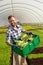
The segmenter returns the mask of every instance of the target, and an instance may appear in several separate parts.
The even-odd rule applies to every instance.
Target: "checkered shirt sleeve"
[[[11,34],[8,30],[6,33],[6,42],[11,43]]]

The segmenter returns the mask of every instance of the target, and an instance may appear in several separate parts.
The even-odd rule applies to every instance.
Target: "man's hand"
[[[15,44],[11,44],[13,43],[5,42],[8,43],[6,44],[15,48],[17,48],[17,45]]]
[[[12,47],[17,48],[17,45],[15,44],[12,45],[14,46]]]
[[[29,35],[34,34],[31,32],[26,33]]]

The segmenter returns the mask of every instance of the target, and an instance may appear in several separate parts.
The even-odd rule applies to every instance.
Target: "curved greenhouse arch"
[[[14,15],[18,21],[19,20],[22,24],[23,22],[26,23],[43,23],[43,0],[6,0],[8,1],[4,0],[0,0],[0,26],[4,26],[9,24],[8,23],[7,17],[10,15]]]

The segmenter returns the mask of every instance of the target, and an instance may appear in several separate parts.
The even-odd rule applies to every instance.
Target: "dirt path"
[[[30,54],[34,54],[43,53],[43,47],[37,47],[39,48],[35,48]]]
[[[43,58],[38,58],[34,59],[31,59],[30,61],[31,65],[43,65]]]

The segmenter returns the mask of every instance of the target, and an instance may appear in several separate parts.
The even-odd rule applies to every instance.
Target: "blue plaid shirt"
[[[21,32],[25,31],[25,29],[24,31],[20,25],[16,25],[17,29],[16,31],[13,27],[14,26],[10,26],[7,31],[6,36],[6,42],[11,43],[12,38],[14,41],[14,39],[18,39],[21,34]]]

